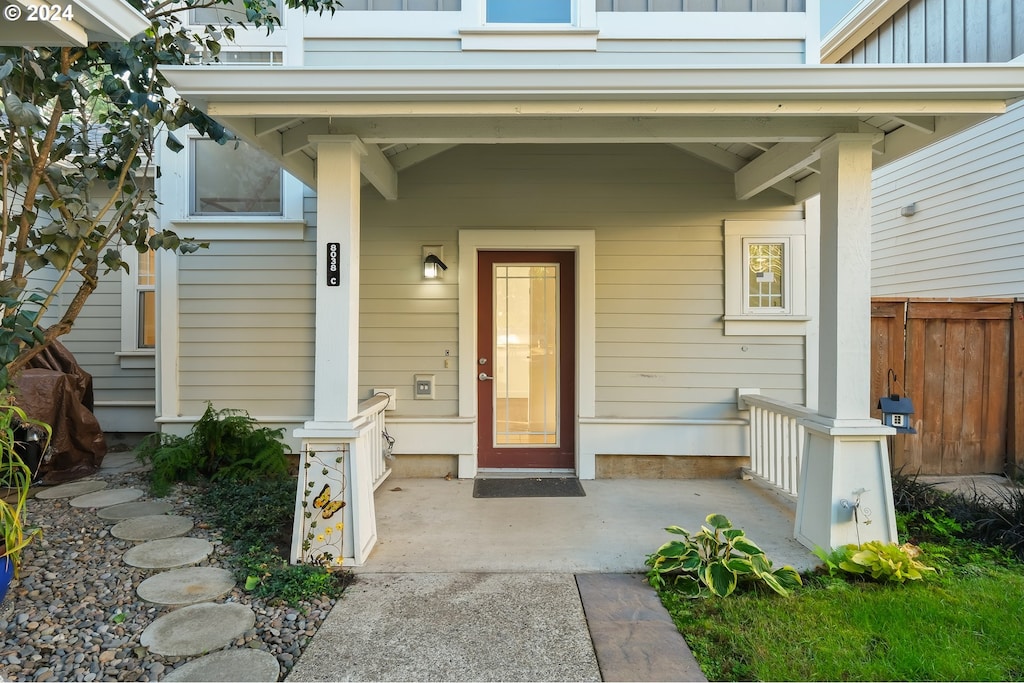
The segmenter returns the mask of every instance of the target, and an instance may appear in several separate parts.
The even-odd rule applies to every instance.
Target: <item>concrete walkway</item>
[[[672,537],[662,529],[672,523],[698,530],[708,513],[723,513],[757,542],[777,565],[791,564],[801,570],[816,565],[816,558],[792,538],[794,510],[787,501],[750,482],[735,480],[603,480],[582,482],[587,495],[579,498],[474,499],[472,481],[433,479],[388,480],[377,490],[378,543],[364,567],[356,568],[357,580],[338,602],[290,674],[288,680],[459,681],[603,680],[608,681],[706,680],[653,590],[642,579],[645,556]]]

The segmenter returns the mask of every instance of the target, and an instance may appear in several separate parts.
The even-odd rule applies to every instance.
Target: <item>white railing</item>
[[[377,489],[390,474],[389,460],[391,456],[391,444],[386,436],[385,411],[390,398],[382,394],[373,397],[359,404],[359,412],[356,422],[362,426],[354,450],[359,457],[366,457],[373,486],[373,491]]]
[[[802,406],[755,394],[742,394],[739,400],[750,410],[749,437],[751,464],[750,473],[794,496],[798,496],[801,462],[806,433],[799,420],[817,415],[814,411]]]

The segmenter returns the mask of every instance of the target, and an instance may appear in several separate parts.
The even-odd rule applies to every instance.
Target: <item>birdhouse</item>
[[[882,420],[885,425],[896,429],[897,433],[916,434],[916,430],[910,426],[910,417],[914,412],[913,404],[908,397],[901,397],[897,394],[890,394],[889,396],[880,398],[877,407],[882,411]]]

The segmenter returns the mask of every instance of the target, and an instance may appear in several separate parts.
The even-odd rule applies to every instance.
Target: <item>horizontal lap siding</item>
[[[179,258],[179,352],[180,412],[184,415],[201,415],[208,400],[217,408],[245,409],[255,416],[294,416],[301,419],[312,414],[314,302],[314,243],[297,241],[235,242],[213,242],[209,249]]]
[[[398,415],[456,415],[458,391],[458,227],[480,229],[583,228],[596,230],[597,416],[610,417],[717,418],[735,416],[735,389],[739,386],[759,386],[767,394],[802,403],[803,399],[804,344],[800,337],[724,337],[722,320],[724,291],[722,221],[727,218],[794,219],[802,215],[771,192],[744,203],[734,200],[731,176],[668,147],[655,145],[588,146],[460,146],[401,174],[399,201],[388,203],[372,192],[363,193],[360,396],[365,398],[373,387],[398,387]],[[448,269],[440,283],[422,281],[420,246],[442,244]],[[435,373],[437,400],[411,401],[412,374]]]
[[[121,351],[121,272],[100,274],[98,287],[89,298],[70,333],[59,339],[71,351],[76,361],[84,370],[92,375],[95,401],[101,404],[155,402],[155,370],[151,368],[122,368],[117,353]],[[79,286],[78,278],[72,277],[58,297],[56,306],[48,312],[47,323],[55,323]]]
[[[1018,143],[1024,131],[1024,106],[1018,104],[1005,114],[875,172],[874,183],[873,285],[874,295],[973,297],[981,296],[996,297],[1024,296],[1024,233],[1019,229],[1024,216],[1024,196],[1019,192],[1024,179],[1024,152]],[[916,204],[916,214],[911,217],[899,216],[900,207]]]
[[[597,415],[606,417],[735,418],[735,387],[760,387],[764,393],[797,402],[803,402],[804,345],[802,337],[724,337],[723,322],[723,219],[800,219],[801,211],[770,192],[743,203],[734,199],[731,176],[667,146],[653,145],[462,145],[401,173],[398,201],[385,201],[369,186],[363,189],[360,288],[360,398],[367,398],[375,386],[398,388],[398,416],[457,416],[459,354],[472,352],[458,347],[458,229],[594,229],[596,234]],[[219,407],[245,408],[255,415],[308,417],[312,411],[314,296],[312,242],[217,242],[209,250],[180,259],[181,412],[198,415],[210,399]],[[448,269],[441,281],[423,281],[421,246],[442,244]],[[435,401],[412,400],[413,374],[435,374]],[[307,222],[315,221],[315,199],[306,201]]]

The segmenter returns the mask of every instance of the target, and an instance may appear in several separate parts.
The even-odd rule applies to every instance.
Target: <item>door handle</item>
[[[483,381],[488,380],[494,380],[493,376],[488,376],[485,372],[481,372],[478,376],[479,380]]]

